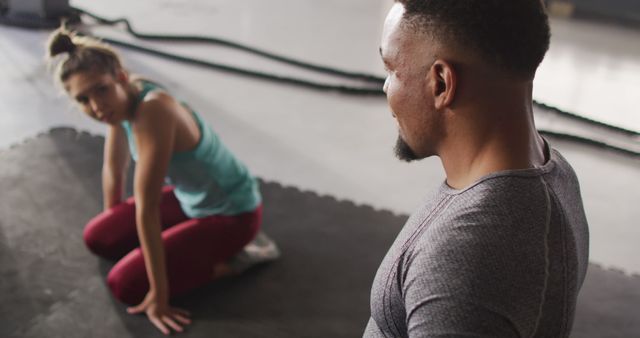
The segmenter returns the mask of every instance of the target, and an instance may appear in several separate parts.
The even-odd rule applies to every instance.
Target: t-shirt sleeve
[[[421,337],[437,338],[470,337],[520,337],[510,320],[501,314],[481,304],[476,304],[445,295],[441,296],[433,296],[412,300],[411,304],[413,308],[407,319],[408,336],[412,338]]]
[[[536,263],[536,257],[527,257],[532,251],[527,249],[519,250],[528,241],[524,236],[504,229],[511,225],[502,223],[498,219],[458,218],[451,221],[455,228],[435,229],[426,233],[414,250],[408,253],[402,265],[401,282],[406,315],[406,323],[409,337],[520,337],[528,329],[520,325],[523,319],[535,318],[540,298],[542,279],[536,278],[545,268]],[[522,288],[523,284],[531,287]]]

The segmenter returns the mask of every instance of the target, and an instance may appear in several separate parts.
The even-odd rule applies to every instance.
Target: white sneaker
[[[264,263],[276,260],[280,256],[280,252],[275,242],[271,239],[263,232],[259,231],[254,239],[248,244],[235,256],[230,259],[228,263],[231,270],[232,274],[239,274],[258,264]]]

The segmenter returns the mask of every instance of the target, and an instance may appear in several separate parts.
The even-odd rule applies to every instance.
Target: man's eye
[[[85,97],[79,97],[76,99],[78,103],[82,104],[86,104],[88,101],[89,100]]]
[[[108,88],[106,85],[101,85],[96,88],[96,89],[98,93],[103,93],[107,92]]]

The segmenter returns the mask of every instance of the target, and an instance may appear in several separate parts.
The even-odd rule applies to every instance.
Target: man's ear
[[[434,107],[437,109],[442,109],[451,106],[455,97],[457,86],[457,75],[452,65],[446,61],[439,59],[432,64],[429,72],[430,76],[429,80],[430,90],[434,100]]]

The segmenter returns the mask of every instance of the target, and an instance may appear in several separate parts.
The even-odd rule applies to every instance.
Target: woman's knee
[[[138,305],[144,298],[146,291],[135,285],[135,281],[116,265],[109,273],[107,279],[107,284],[113,296],[121,302],[128,305]]]
[[[85,244],[90,251],[101,257],[113,260],[117,259],[130,250],[136,239],[135,234],[135,220],[128,220],[124,217],[122,208],[115,208],[101,213],[88,222],[83,231],[83,237]],[[123,227],[129,227],[132,229],[126,229]],[[130,225],[125,223],[132,223]]]
[[[126,304],[135,305],[142,302],[149,288],[149,285],[143,255],[141,249],[137,249],[124,256],[121,260],[116,263],[107,276],[107,283],[111,291],[115,298]]]
[[[95,254],[102,257],[108,256],[112,243],[109,243],[107,236],[104,236],[106,225],[104,219],[104,215],[100,214],[92,219],[85,227],[83,232],[83,236],[84,242],[88,249]]]

